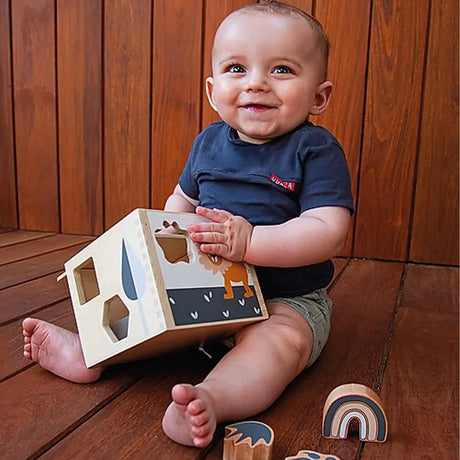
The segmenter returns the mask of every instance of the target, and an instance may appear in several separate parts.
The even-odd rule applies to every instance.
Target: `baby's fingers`
[[[228,220],[232,215],[228,212],[223,210],[215,209],[211,209],[199,206],[196,209],[196,213],[211,220],[215,222],[222,223]]]

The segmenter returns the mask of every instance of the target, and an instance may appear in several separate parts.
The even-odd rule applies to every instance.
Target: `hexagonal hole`
[[[128,333],[129,317],[129,311],[119,296],[117,295],[104,302],[103,311],[103,326],[111,339],[115,342],[119,341],[127,337]]]
[[[92,258],[90,258],[74,269],[74,276],[75,280],[80,303],[82,305],[86,303],[100,294],[100,291],[95,269],[94,262]]]

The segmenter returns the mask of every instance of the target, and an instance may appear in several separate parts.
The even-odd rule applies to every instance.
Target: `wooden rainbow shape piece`
[[[274,432],[269,426],[261,422],[255,421],[244,421],[226,426],[225,431],[223,455],[223,460],[271,460],[274,438]]]
[[[323,454],[315,451],[307,450],[301,450],[295,455],[297,456],[291,456],[284,459],[287,460],[340,460],[339,457],[329,454]]]
[[[359,437],[361,441],[379,442],[383,442],[387,439],[388,425],[387,418],[383,408],[382,402],[375,392],[371,389],[361,384],[345,384],[334,389],[329,395],[326,401],[323,412],[323,436],[327,438],[347,439],[349,425],[352,420],[358,420],[359,426]]]

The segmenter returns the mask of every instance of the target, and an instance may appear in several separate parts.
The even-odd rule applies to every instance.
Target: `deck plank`
[[[1,234],[0,239],[0,248],[23,242],[30,241],[50,236],[54,235],[54,233],[50,232],[26,231],[21,231],[17,230]]]
[[[452,459],[458,457],[458,445],[459,358],[458,347],[459,342],[458,303],[458,289],[452,289],[453,285],[458,284],[458,269],[451,269],[443,267],[409,266],[404,284],[402,297],[381,394],[389,422],[389,440],[381,445],[365,444],[363,460],[403,459],[435,458]]]
[[[322,410],[328,394],[337,386],[344,383],[356,382],[372,387],[376,384],[378,374],[399,289],[400,280],[403,272],[403,264],[352,260],[338,282],[332,289],[330,294],[334,302],[331,336],[321,357],[315,365],[298,376],[281,397],[272,407],[255,418],[271,426],[275,433],[273,459],[283,459],[287,456],[296,454],[300,449],[309,449],[336,455],[344,460],[356,458],[360,448],[359,439],[353,438],[342,441],[330,440],[322,438]],[[222,460],[222,440],[205,460]]]
[[[174,384],[185,381],[197,384],[210,369],[209,361],[201,353],[190,351],[145,362],[145,366],[152,371],[110,404],[105,407],[84,424],[79,427],[43,456],[43,460],[59,458],[89,459],[94,451],[104,452],[104,457],[113,459],[140,458],[194,460],[201,458],[202,450],[179,445],[170,440],[162,431],[161,422],[164,412],[170,401],[170,390]]]
[[[79,244],[36,256],[31,259],[26,259],[0,266],[0,290],[9,287],[23,283],[51,273],[60,271],[64,271],[64,263],[87,245],[89,243],[85,242]]]
[[[90,241],[95,238],[87,236],[55,234],[50,236],[39,239],[11,245],[0,248],[0,265],[34,257],[35,256],[67,247]],[[1,241],[5,234],[0,234],[0,243]]]
[[[20,459],[35,456],[48,448],[86,418],[90,417],[99,407],[107,403],[116,395],[123,391],[142,376],[143,370],[139,365],[130,364],[113,368],[96,384],[81,385],[72,383],[57,377],[35,365],[29,369],[5,381],[0,384],[0,391],[2,395],[0,399],[0,410],[2,414],[2,422],[0,426],[0,459]]]
[[[57,281],[56,277],[61,273],[57,272],[42,277],[25,283],[1,290],[0,293],[0,304],[2,307],[0,310],[0,325],[19,319],[35,312],[45,307],[63,300],[69,296],[68,286],[65,280]]]

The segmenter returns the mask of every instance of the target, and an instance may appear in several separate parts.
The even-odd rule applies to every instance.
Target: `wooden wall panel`
[[[101,53],[102,33],[102,0],[57,0],[57,27],[58,97],[59,102],[58,111],[61,218],[61,225],[63,233],[96,234],[103,232],[102,161],[102,57]]]
[[[458,92],[459,75],[458,69],[459,44],[458,40],[459,6],[456,0],[446,0],[442,2],[432,2],[424,99],[420,151],[410,256],[410,260],[416,261],[458,265],[459,245],[458,225],[459,221],[459,155]]]
[[[200,129],[201,82],[202,18],[203,0],[155,0],[154,5],[153,47],[154,51],[153,57],[152,82],[153,91],[152,118],[152,208],[163,209],[166,199],[173,190],[183,169],[194,140]]]
[[[112,0],[105,2],[104,21],[105,28],[104,49],[104,192],[105,229],[110,227],[133,209],[139,207],[150,207],[150,169],[151,69],[151,36],[152,2],[148,0]]]
[[[233,11],[242,7],[250,3],[257,3],[257,0],[205,0],[204,44],[203,58],[202,101],[202,129],[211,123],[220,119],[216,112],[210,106],[207,99],[205,87],[205,78],[212,75],[211,57],[212,46],[215,33],[218,27],[224,18]]]
[[[366,0],[356,0],[352,9],[348,3],[341,0],[316,0],[315,15],[322,24],[330,40],[331,45],[328,74],[328,79],[334,83],[330,104],[325,113],[319,117],[312,117],[313,122],[327,127],[340,141],[345,151],[350,171],[354,198],[356,203],[358,194],[359,168],[362,134],[362,125],[364,108],[370,15],[370,2]],[[352,254],[352,249],[354,217],[341,255],[348,256]],[[342,20],[347,16],[347,21]]]
[[[361,169],[354,249],[354,256],[396,260],[406,260],[411,213],[421,97],[429,0],[412,1],[402,0],[383,0],[373,3],[371,30],[370,56]]]
[[[13,128],[12,89],[11,66],[10,19],[9,0],[0,0],[0,48],[0,198],[0,228],[17,228],[18,224],[16,201],[16,185]]]
[[[14,98],[19,219],[21,229],[59,231],[58,177],[57,168],[56,122],[55,59],[55,29],[54,18],[55,12],[53,0],[16,0],[11,3],[13,32]]]

